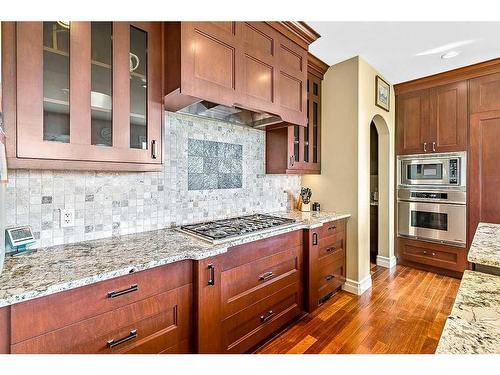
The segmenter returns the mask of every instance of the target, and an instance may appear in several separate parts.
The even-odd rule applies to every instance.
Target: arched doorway
[[[370,182],[374,181],[377,185],[376,191],[377,193],[376,209],[377,223],[377,236],[376,256],[373,258],[377,265],[389,268],[396,266],[396,259],[394,255],[394,169],[393,157],[390,147],[390,136],[389,128],[384,118],[379,115],[375,115],[370,124],[375,129],[370,133],[377,137],[376,158],[377,167],[373,169],[376,173],[376,177],[370,178]],[[372,165],[369,169],[372,170]]]

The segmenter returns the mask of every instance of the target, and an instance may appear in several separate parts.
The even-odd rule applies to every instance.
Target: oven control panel
[[[458,184],[458,159],[450,159],[449,162],[449,182],[454,185]]]
[[[435,199],[443,200],[447,200],[448,198],[448,193],[434,192],[418,192],[412,191],[410,194],[411,198]]]

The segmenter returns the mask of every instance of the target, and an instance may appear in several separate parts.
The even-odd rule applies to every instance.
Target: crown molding
[[[290,39],[298,44],[305,49],[308,49],[308,46],[313,42],[318,39],[321,35],[303,21],[275,21],[271,22],[266,22],[272,27]]]
[[[308,52],[308,72],[312,74],[321,79],[323,79],[324,75],[330,66],[314,55],[312,53]]]

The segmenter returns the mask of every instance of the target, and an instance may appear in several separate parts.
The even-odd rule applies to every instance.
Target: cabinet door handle
[[[335,230],[337,228],[336,225],[331,225],[333,226],[328,227],[328,230]]]
[[[313,233],[313,237],[312,242],[313,245],[318,245],[318,235],[317,233]]]
[[[436,143],[437,142],[432,142],[432,151],[435,152],[436,152],[436,147],[435,149]]]
[[[432,256],[436,256],[436,253],[432,252]]]
[[[138,334],[136,329],[135,329],[131,331],[130,332],[128,336],[127,334],[127,336],[117,340],[112,339],[112,340],[107,341],[107,346],[108,348],[112,348],[127,342],[136,338],[137,338]]]
[[[110,299],[114,298],[130,293],[134,292],[138,290],[138,284],[133,284],[128,288],[118,291],[112,291],[107,293],[107,298],[111,298]]]
[[[427,144],[425,141],[423,144],[423,148],[424,152],[427,152]]]
[[[152,140],[151,145],[151,153],[152,159],[156,159],[157,157],[157,144],[156,140]]]
[[[335,250],[337,248],[334,246],[328,248],[327,247],[326,252],[331,252]]]
[[[292,167],[294,166],[295,156],[293,155],[291,156],[290,157],[290,166]]]
[[[209,272],[209,276],[208,285],[214,286],[215,284],[215,267],[213,264],[209,264],[208,267]]]
[[[268,311],[268,312],[260,317],[261,321],[261,323],[264,323],[273,317],[271,316],[274,316],[274,312],[271,310]]]
[[[268,271],[270,272],[267,272],[259,276],[259,280],[262,281],[266,281],[274,277],[274,275],[272,271]]]
[[[335,278],[335,275],[331,274],[332,275],[328,275],[325,277],[326,281],[329,281]]]

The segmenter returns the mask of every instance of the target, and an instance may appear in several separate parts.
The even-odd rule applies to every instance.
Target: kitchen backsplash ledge
[[[292,207],[292,197],[300,192],[301,176],[265,175],[265,132],[232,124],[173,113],[166,113],[164,136],[164,166],[162,172],[94,172],[38,170],[10,170],[6,199],[6,212],[7,226],[31,224],[37,240],[36,247],[63,244],[140,232],[191,223],[259,212],[283,211]],[[237,145],[241,145],[242,154],[241,162],[241,188],[230,188],[206,190],[188,190],[188,176],[194,166],[188,155],[189,139]],[[59,228],[59,212],[61,208],[75,208],[75,227]],[[239,180],[230,185],[223,186],[239,186]],[[232,146],[238,151],[240,146]]]

